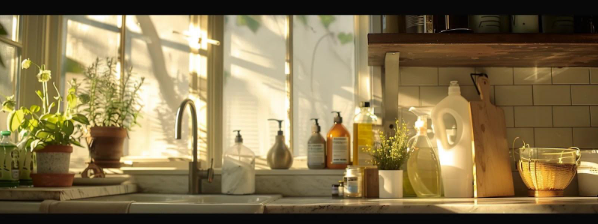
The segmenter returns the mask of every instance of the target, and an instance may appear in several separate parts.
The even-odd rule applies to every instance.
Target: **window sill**
[[[256,169],[256,175],[259,176],[322,176],[343,176],[345,169],[310,169],[298,168],[294,169],[292,168],[288,170]],[[177,169],[173,167],[122,167],[123,174],[138,175],[187,175],[189,170],[185,169]],[[221,175],[221,169],[216,167],[215,171],[215,175]]]

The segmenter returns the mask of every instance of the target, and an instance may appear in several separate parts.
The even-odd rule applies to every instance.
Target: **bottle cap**
[[[342,123],[342,118],[340,114],[340,111],[332,111],[332,113],[337,113],[337,116],[334,117],[334,122],[336,123],[340,123],[338,124]]]
[[[10,136],[11,135],[11,131],[1,131],[0,134],[3,136]]]
[[[319,133],[321,130],[321,128],[318,123],[318,119],[317,118],[313,118],[309,120],[315,120],[315,122],[312,126],[312,132]]]
[[[240,136],[240,131],[242,130],[233,130],[233,132],[237,132],[237,134],[235,138],[235,143],[242,143],[243,141],[243,139],[241,135]]]
[[[450,81],[450,85],[448,89],[448,94],[451,95],[461,95],[460,87],[458,83],[458,81]]]
[[[283,135],[282,126],[282,124],[283,120],[272,119],[268,119],[270,122],[270,120],[277,121],[279,126],[279,131],[278,129],[277,135]]]

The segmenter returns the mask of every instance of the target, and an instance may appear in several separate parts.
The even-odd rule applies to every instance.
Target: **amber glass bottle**
[[[350,155],[351,150],[350,149],[351,144],[350,134],[348,130],[342,125],[342,117],[340,116],[340,112],[332,111],[338,115],[334,118],[334,125],[327,134],[327,151],[326,168],[331,169],[346,169],[347,165],[349,165],[351,160]]]

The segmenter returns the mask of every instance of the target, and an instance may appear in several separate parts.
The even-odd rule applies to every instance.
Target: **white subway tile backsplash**
[[[587,106],[554,106],[553,109],[554,123],[554,127],[590,127],[590,108]]]
[[[421,87],[414,87],[400,86],[402,87],[398,87],[398,94],[399,94],[398,98],[399,102],[399,106],[404,107],[416,106],[420,106],[420,99],[419,88]]]
[[[598,85],[572,85],[571,88],[572,105],[598,105]]]
[[[591,118],[591,126],[594,127],[598,127],[598,106],[590,106]]]
[[[552,80],[553,84],[588,84],[590,79],[590,72],[589,68],[580,68],[569,67],[565,68],[552,68]]]
[[[552,107],[548,106],[518,106],[514,108],[514,121],[515,127],[552,127],[552,122],[553,118],[552,113]]]
[[[442,86],[440,87],[420,87],[421,106],[435,106],[436,104],[447,96],[448,96],[448,87],[446,86]]]
[[[485,73],[487,74],[489,79],[490,85],[512,85],[513,83],[513,68],[507,67],[480,67],[476,68],[476,73]]]
[[[529,68],[514,68],[514,85],[523,84],[552,84],[551,73],[551,67],[544,67],[540,68],[534,67]]]
[[[474,85],[470,77],[470,74],[475,72],[475,68],[471,67],[443,67],[438,69],[439,75],[439,85],[449,85],[451,80],[452,81],[458,81],[459,85],[462,86],[472,86]]]
[[[495,99],[496,105],[503,105],[507,106],[516,105],[532,105],[532,86],[495,86]]]
[[[590,83],[593,84],[598,84],[598,68],[591,68],[590,71]]]
[[[438,85],[438,68],[434,67],[400,67],[400,85],[417,85],[421,86]]]
[[[571,90],[569,85],[534,85],[533,88],[534,105],[571,105],[571,94],[570,96]]]
[[[504,113],[506,126],[507,128],[512,127],[514,127],[514,116],[513,107],[499,107],[503,109]]]
[[[598,128],[573,128],[573,144],[572,146],[580,148],[598,148]]]
[[[572,128],[534,128],[535,142],[535,147],[571,147],[573,143],[572,140]]]

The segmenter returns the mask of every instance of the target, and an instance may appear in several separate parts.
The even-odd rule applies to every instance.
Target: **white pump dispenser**
[[[460,88],[457,81],[451,81],[448,90],[448,96],[439,102],[432,111],[431,116],[434,127],[435,139],[436,137],[440,162],[443,187],[445,197],[464,197],[469,198],[473,197],[473,166],[472,143],[472,133],[469,102],[465,98],[461,96]]]

